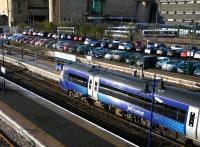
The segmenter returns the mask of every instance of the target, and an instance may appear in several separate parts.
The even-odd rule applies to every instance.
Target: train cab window
[[[192,112],[190,113],[189,126],[193,127],[194,123],[195,115],[196,114]]]

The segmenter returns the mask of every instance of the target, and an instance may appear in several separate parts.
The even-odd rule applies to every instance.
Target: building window
[[[161,14],[167,14],[167,12],[165,11],[161,11]]]
[[[163,4],[164,5],[165,4],[169,4],[166,2],[161,2],[161,6]]]
[[[92,15],[97,15],[98,16],[102,14],[102,8],[103,4],[102,0],[91,0],[90,7],[91,16]]]
[[[184,2],[177,2],[177,4],[184,4]]]
[[[188,4],[193,4],[195,2],[192,0],[190,1],[185,2]]]
[[[169,11],[168,14],[174,14],[174,11]]]
[[[181,11],[177,11],[176,14],[183,14],[183,12]]]
[[[195,14],[200,14],[200,11],[195,11]]]
[[[193,14],[193,12],[191,11],[186,11],[185,14]]]

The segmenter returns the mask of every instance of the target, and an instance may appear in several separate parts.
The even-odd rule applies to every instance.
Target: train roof
[[[148,82],[150,91],[152,91],[153,80],[149,81],[150,80],[147,81],[136,78],[132,76],[117,72],[112,72],[114,71],[107,70],[89,65],[84,64],[75,62],[69,62],[64,65],[64,69],[69,68],[71,68],[85,73],[89,75],[97,75],[100,79],[104,79],[109,81],[111,82],[122,83],[123,85],[127,85],[128,87],[132,87],[140,90],[144,90],[144,84]],[[170,86],[164,85],[166,89],[167,90],[158,90],[157,85],[156,87],[155,94],[165,98],[180,102],[186,104],[200,108],[200,94],[192,92],[182,89]]]
[[[102,69],[95,66],[81,63],[78,62],[68,61],[69,62],[65,62],[63,69],[63,70],[70,69],[74,69],[89,75],[96,75],[94,74],[99,73]]]
[[[158,90],[157,85],[159,83],[156,83],[156,87],[155,94],[165,98],[169,99],[183,103],[200,108],[200,94],[189,91],[182,89],[170,86],[164,85],[165,86],[165,90]],[[136,78],[132,76],[127,75],[110,71],[103,71],[105,72],[100,72],[98,75],[100,78],[105,79],[109,81],[114,81],[118,83],[121,83],[130,87],[135,87],[133,88],[144,90],[144,85],[145,83],[149,83],[149,90],[152,91],[153,87],[153,80],[149,81],[149,80],[147,81]]]

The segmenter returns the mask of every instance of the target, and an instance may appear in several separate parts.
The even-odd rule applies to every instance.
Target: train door
[[[99,77],[94,77],[94,81],[93,92],[93,99],[97,101],[98,100],[98,96],[99,82]]]
[[[197,131],[197,140],[199,140],[200,142],[200,115],[199,113],[198,118]]]
[[[89,77],[88,86],[88,95],[91,97],[93,97],[93,90],[94,78],[91,74]]]
[[[194,107],[193,107],[190,106],[188,112],[187,118],[186,129],[186,135],[188,136],[196,139],[197,137],[197,126],[199,114],[199,109]]]

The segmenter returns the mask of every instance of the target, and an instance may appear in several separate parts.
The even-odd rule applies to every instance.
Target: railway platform
[[[0,91],[0,110],[8,116],[15,122],[18,124],[40,142],[45,146],[53,147],[70,146],[78,147],[79,146],[85,146],[89,147],[96,146],[94,147],[119,146],[135,146],[135,145],[123,139],[118,136],[113,134],[102,128],[64,109],[57,105],[52,103],[37,95],[9,81],[6,81],[6,88],[5,92]]]

